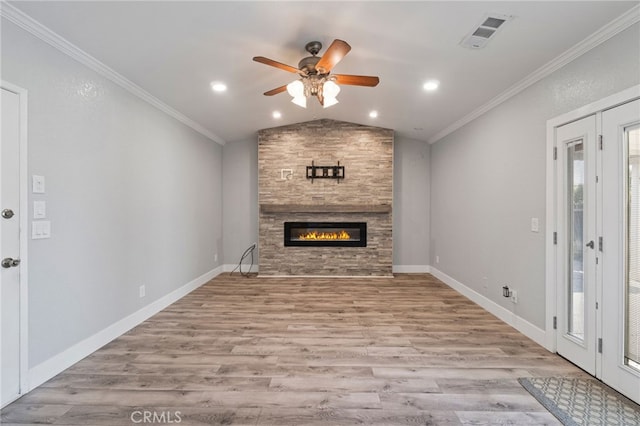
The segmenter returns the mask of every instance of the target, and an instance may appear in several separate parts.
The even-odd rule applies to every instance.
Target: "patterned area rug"
[[[623,426],[640,425],[640,406],[595,379],[565,378],[553,378],[522,378],[518,379],[521,385],[558,419],[566,426],[585,425],[593,426],[600,425],[606,426],[619,425]]]

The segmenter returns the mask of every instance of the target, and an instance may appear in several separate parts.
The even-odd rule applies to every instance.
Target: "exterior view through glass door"
[[[601,110],[583,118],[555,128],[555,196],[556,248],[555,271],[556,293],[556,350],[561,355],[631,399],[640,403],[640,100],[636,99],[611,108]]]

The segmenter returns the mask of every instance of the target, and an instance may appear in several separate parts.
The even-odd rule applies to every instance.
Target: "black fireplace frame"
[[[284,222],[284,246],[287,247],[291,246],[296,247],[367,247],[367,222]],[[317,229],[330,228],[358,228],[360,237],[358,241],[344,240],[291,240],[292,229],[296,228],[313,228]]]

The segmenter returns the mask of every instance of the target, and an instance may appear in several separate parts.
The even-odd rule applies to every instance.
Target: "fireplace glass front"
[[[310,246],[353,247],[367,247],[367,231],[366,222],[284,222],[284,246]]]

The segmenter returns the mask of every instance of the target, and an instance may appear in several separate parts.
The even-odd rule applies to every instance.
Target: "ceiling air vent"
[[[497,32],[502,28],[507,21],[513,18],[512,16],[499,14],[488,14],[477,27],[473,30],[461,41],[460,45],[467,48],[478,49],[485,47],[489,40],[494,37]]]

